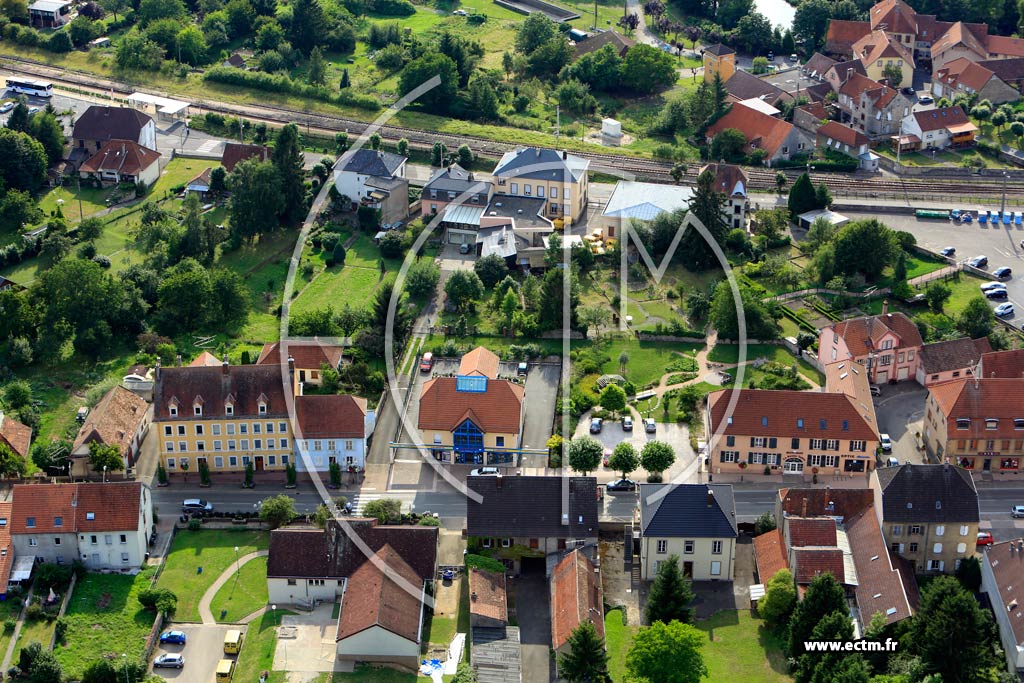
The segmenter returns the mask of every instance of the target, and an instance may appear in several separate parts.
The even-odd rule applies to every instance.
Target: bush
[[[206,81],[231,85],[277,93],[297,95],[306,98],[329,102],[334,101],[372,111],[380,110],[380,104],[372,97],[354,93],[349,89],[334,97],[329,89],[323,86],[313,86],[293,80],[285,75],[251,71],[221,66],[207,70],[202,77]]]
[[[68,626],[66,621],[62,618],[56,620],[54,631],[55,639],[58,643],[64,643]]]
[[[505,569],[504,564],[499,561],[492,558],[471,553],[465,556],[465,563],[467,568],[475,568],[488,571],[504,573]]]
[[[188,530],[193,531],[199,531],[202,526],[201,519],[190,519],[187,526]]]
[[[418,524],[421,526],[436,527],[440,527],[440,521],[438,518],[431,516],[425,516],[420,519]]]

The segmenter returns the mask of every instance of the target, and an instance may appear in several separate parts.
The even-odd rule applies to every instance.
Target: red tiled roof
[[[880,30],[874,30],[869,34],[864,36],[853,44],[852,48],[854,57],[860,58],[867,66],[881,59],[890,59],[897,58],[901,59],[913,69],[914,63],[913,57],[907,49],[892,36]]]
[[[935,73],[935,79],[945,84],[952,89],[956,89],[958,85],[977,91],[984,87],[994,75],[992,71],[964,57],[960,57],[947,63]]]
[[[12,417],[6,415],[0,410],[0,439],[10,447],[14,452],[23,457],[28,457],[30,452],[32,429]]]
[[[995,55],[1013,57],[1020,57],[1024,56],[1024,39],[1006,36],[992,35],[987,35],[982,39],[985,47],[989,55]]]
[[[141,484],[137,482],[110,482],[106,483],[36,484],[14,485],[12,499],[14,505],[10,525],[10,532],[14,534],[35,533],[75,533],[79,531],[98,532],[136,530],[140,522],[140,506]],[[34,526],[27,525],[30,519],[34,520]],[[61,522],[60,526],[56,525],[57,517]]]
[[[774,157],[794,127],[785,121],[765,114],[749,107],[738,103],[733,105],[729,111],[707,129],[706,135],[709,140],[722,131],[729,128],[737,129],[743,134],[747,142],[747,149],[763,149],[769,159]]]
[[[836,526],[835,520],[825,517],[806,518],[796,517],[787,518],[785,523],[788,531],[789,545],[793,547],[803,547],[812,546],[823,547],[836,546],[837,541]]]
[[[82,164],[80,170],[88,173],[115,172],[121,175],[136,176],[159,160],[160,156],[159,152],[146,148],[133,141],[127,140],[109,140],[90,158]]]
[[[968,378],[934,384],[929,391],[947,422],[948,439],[973,439],[1020,438],[1021,431],[1015,428],[1015,419],[1024,419],[1024,378]],[[958,418],[970,418],[969,429],[959,429],[956,422]],[[987,419],[998,420],[996,429],[987,429]]]
[[[988,53],[981,41],[968,25],[961,22],[955,22],[937,41],[933,42],[931,49],[931,55],[933,59],[937,56],[959,44],[963,45],[983,58],[987,57]],[[980,34],[985,36],[985,31]]]
[[[1019,645],[1024,644],[1024,604],[1020,604],[1024,598],[1019,597],[1020,587],[1024,585],[1024,554],[1016,550],[1024,540],[1020,537],[1007,541],[991,544],[985,551],[982,561],[989,566],[993,574],[996,591],[988,593],[994,609],[1007,613],[1015,642]]]
[[[970,129],[977,130],[976,126],[970,120],[961,107],[959,105],[943,108],[914,112],[913,116],[923,132],[947,129],[951,132],[963,132]]]
[[[823,489],[805,488],[793,488],[779,490],[779,499],[782,514],[804,516],[823,515],[847,518],[854,516],[873,504],[873,492],[869,489],[827,488]]]
[[[986,378],[1019,378],[1024,377],[1024,349],[986,353],[981,356],[981,375]]]
[[[906,34],[917,34],[916,12],[911,6],[902,0],[881,0],[870,8],[870,22],[872,29],[883,29],[888,32]]]
[[[798,109],[807,113],[819,121],[827,119],[828,113],[824,103],[820,101],[806,104],[799,107]]]
[[[845,583],[846,579],[843,556],[843,551],[838,548],[793,548],[791,552],[793,557],[795,581],[799,584],[809,584],[813,579],[821,574],[830,573],[840,583]]]
[[[472,567],[469,572],[470,608],[470,614],[484,617],[489,619],[507,623],[508,618],[507,607],[506,582],[504,573],[491,572]]]
[[[871,27],[868,22],[858,21],[839,20],[833,19],[829,23],[826,35],[826,51],[835,54],[852,54],[852,47],[855,42],[871,32]]]
[[[889,624],[912,616],[913,611],[906,587],[907,583],[916,586],[916,580],[911,570],[908,576],[903,576],[905,568],[894,565],[873,508],[868,508],[845,522],[846,531],[857,576],[858,584],[855,588],[855,596],[864,623],[869,622],[875,613],[882,613]]]
[[[788,569],[788,564],[781,534],[781,530],[776,529],[755,537],[753,543],[758,579],[762,583],[767,583],[779,570]]]
[[[722,163],[705,164],[700,170],[701,175],[707,170],[715,175],[715,190],[730,197],[737,193],[746,196],[746,189],[748,182],[748,177],[740,166]]]
[[[296,420],[300,431],[296,433],[296,438],[307,439],[330,438],[364,438],[367,403],[366,399],[349,395],[304,395],[295,397]]]
[[[708,400],[712,432],[717,433],[720,428],[725,435],[778,437],[835,438],[876,441],[878,437],[874,427],[868,424],[847,395],[786,390],[728,389],[710,393]],[[738,394],[738,400],[731,416],[731,423],[723,425],[730,400],[734,394]]]
[[[856,318],[835,323],[829,329],[843,338],[850,352],[855,358],[865,356],[877,349],[877,344],[888,331],[898,336],[902,348],[923,346],[923,340],[915,324],[901,312]]]
[[[75,509],[75,524],[77,532],[100,532],[133,530],[138,529],[140,522],[140,504],[141,484],[136,482],[116,483],[88,483],[78,484],[77,505]]]
[[[930,343],[923,346],[920,353],[921,364],[926,374],[938,373],[952,370],[969,369],[979,362],[985,354],[991,352],[991,346],[989,340],[985,337],[973,340],[967,337],[957,339]]]
[[[868,144],[868,138],[863,134],[847,126],[835,121],[830,121],[817,130],[817,135],[837,141],[857,150],[862,145]]]
[[[314,341],[312,342],[286,342],[283,353],[280,342],[266,343],[262,348],[256,363],[260,365],[273,364],[280,364],[285,365],[289,356],[294,359],[296,369],[318,370],[324,363],[333,368],[337,368],[341,362],[343,351],[341,346]]]
[[[389,545],[385,545],[374,556],[386,566],[386,570],[379,569],[372,557],[366,561],[348,578],[337,629],[337,642],[376,626],[415,643],[419,643],[422,605],[419,592],[415,596],[407,589],[411,586],[421,591],[422,581],[413,569]]]
[[[521,409],[524,396],[524,387],[507,380],[488,379],[486,393],[457,391],[457,377],[436,377],[425,382],[421,392],[418,427],[422,429],[453,430],[467,418],[486,432],[519,433]]]
[[[255,157],[264,162],[270,158],[270,151],[268,147],[261,145],[227,142],[222,155],[221,163],[229,174],[238,163],[244,160]]]
[[[77,434],[72,450],[75,451],[81,446],[94,442],[118,447],[122,455],[126,455],[134,438],[146,416],[148,405],[145,400],[132,392],[118,385],[109,390],[90,412]]]
[[[189,367],[220,367],[223,361],[207,351],[204,351],[196,357],[189,365]]]
[[[604,637],[603,603],[600,578],[589,558],[581,550],[576,549],[564,557],[554,568],[551,575],[551,619],[552,647],[557,650],[565,645],[574,630],[587,621],[592,622],[600,638]]]
[[[477,347],[467,353],[462,357],[458,373],[460,375],[478,375],[490,378],[496,378],[498,373],[499,361],[498,356],[489,350],[483,347]]]

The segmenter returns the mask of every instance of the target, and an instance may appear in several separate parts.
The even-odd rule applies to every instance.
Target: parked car
[[[619,491],[623,491],[627,492],[635,490],[637,486],[636,482],[628,479],[621,479],[612,482],[606,485],[606,490],[610,492]]]
[[[153,667],[156,668],[173,668],[182,669],[184,665],[184,658],[181,654],[165,653],[160,655],[154,660]]]
[[[995,277],[999,279],[1008,279],[1012,277],[1012,269],[1009,267],[1000,267],[993,271],[992,274]]]
[[[1011,517],[1016,518],[1024,517],[1024,505],[1019,505],[1011,507]]]
[[[902,88],[902,92],[906,95],[911,96],[915,95],[915,91],[912,87],[909,86]]]
[[[887,453],[892,451],[892,444],[890,436],[884,433],[879,435],[880,444],[882,451]]]
[[[934,100],[931,96],[926,95],[919,98],[918,103],[925,105],[932,104]]]
[[[870,394],[875,397],[880,396],[881,392],[881,391],[880,387],[874,385],[870,385],[869,390],[870,390]]]
[[[186,644],[187,639],[186,634],[182,631],[170,630],[172,631],[166,631],[161,634],[159,640],[161,644]]]
[[[467,11],[462,9],[457,9],[452,12],[453,15],[458,16],[467,16]]]
[[[495,476],[499,475],[499,470],[495,467],[482,467],[474,469],[470,472],[470,476]]]
[[[0,113],[6,113],[10,111],[14,108],[15,104],[11,102],[7,102],[0,106]]]
[[[1004,300],[1008,298],[1008,293],[1006,289],[991,289],[984,293],[986,297],[991,300]]]
[[[1001,282],[987,282],[979,286],[982,292],[986,292],[994,290],[1006,290],[1006,285]]]
[[[631,416],[627,416],[622,419],[622,429],[625,431],[633,431],[633,420]]]
[[[462,254],[469,254],[470,252],[470,245],[464,243],[459,246],[459,253]]]
[[[182,505],[183,512],[209,512],[214,509],[212,504],[202,499],[185,499]]]
[[[33,106],[28,109],[28,116],[33,116],[40,111],[41,111],[41,108],[37,106]]]
[[[591,434],[597,434],[601,433],[603,424],[603,418],[592,418],[590,424],[589,430]]]
[[[652,418],[644,418],[643,422],[644,426],[645,433],[656,433],[657,429],[657,425],[656,421]]]
[[[994,542],[993,535],[989,532],[979,532],[977,535],[977,546],[985,546],[992,545]]]
[[[522,377],[526,377],[528,373],[528,362],[519,362],[517,368],[517,375]]]
[[[886,467],[895,467],[899,466],[898,458],[894,457],[889,457],[886,461]]]
[[[951,257],[955,256],[956,252],[955,247],[949,246],[944,248],[939,252],[941,256],[947,257]]]
[[[420,366],[420,372],[430,372],[433,366],[434,362],[433,354],[431,352],[427,352],[422,355]]]
[[[994,310],[994,314],[999,317],[1012,317],[1014,314],[1014,305],[1008,302],[998,305]]]
[[[984,268],[988,265],[988,261],[987,256],[981,255],[971,259],[967,261],[968,265],[977,268]]]

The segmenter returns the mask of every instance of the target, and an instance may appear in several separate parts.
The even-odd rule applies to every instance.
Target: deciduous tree
[[[294,502],[291,496],[281,494],[264,499],[260,507],[260,518],[269,524],[273,530],[290,522],[296,516],[296,512]]]
[[[676,621],[665,623],[659,621],[639,630],[635,637],[626,658],[626,669],[634,680],[664,683],[698,683],[709,674],[700,651],[706,641],[706,636],[694,626]]]
[[[572,439],[568,446],[568,459],[570,467],[576,471],[586,474],[597,469],[600,465],[603,453],[602,443],[591,437],[584,435]]]
[[[614,470],[622,473],[622,478],[628,478],[629,474],[636,470],[639,465],[639,457],[635,448],[629,441],[621,441],[615,448],[609,460],[609,467]]]
[[[660,474],[669,469],[675,461],[676,456],[673,447],[667,443],[657,440],[653,440],[646,443],[641,451],[640,458],[641,466],[649,473],[656,474]]]
[[[837,611],[848,612],[843,589],[832,574],[826,572],[815,577],[809,585],[803,599],[797,604],[790,621],[790,631],[788,647],[789,655],[797,658],[804,654],[804,642],[811,640],[811,634],[815,626],[826,616]]]
[[[452,305],[464,312],[472,303],[483,296],[484,288],[479,276],[474,272],[459,270],[451,274],[445,284],[445,292]]]
[[[254,237],[272,231],[278,224],[277,216],[286,208],[282,194],[280,176],[272,163],[252,158],[238,163],[228,178],[228,186],[232,192],[228,207],[232,233],[239,241],[243,239],[251,242]]]
[[[106,444],[95,441],[89,444],[89,457],[90,465],[94,471],[100,472],[107,471],[121,471],[124,467],[124,463],[120,449],[116,444]]]
[[[757,603],[757,612],[774,628],[785,627],[797,604],[797,595],[791,572],[787,569],[781,569],[770,578],[766,587],[765,596]]]

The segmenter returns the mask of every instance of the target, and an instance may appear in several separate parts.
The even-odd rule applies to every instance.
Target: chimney
[[[706,504],[708,508],[712,508],[715,504],[715,496],[713,491],[709,486],[707,493]]]
[[[290,354],[287,360],[289,374],[290,378],[294,376],[295,366],[295,362],[293,357]]]
[[[229,362],[226,360],[224,360],[221,365],[222,371],[222,375],[227,376],[229,373]]]
[[[852,76],[853,68],[847,68],[847,79],[850,79]]]
[[[884,316],[888,314],[888,300],[884,299],[882,303],[882,310],[881,314]]]
[[[563,160],[567,160],[567,151],[565,150],[563,150],[562,154],[562,158]]]
[[[176,357],[177,366],[182,368],[183,363],[182,356],[181,354],[177,354]]]
[[[156,360],[155,371],[155,379],[159,380],[161,372],[161,361],[159,358]]]

